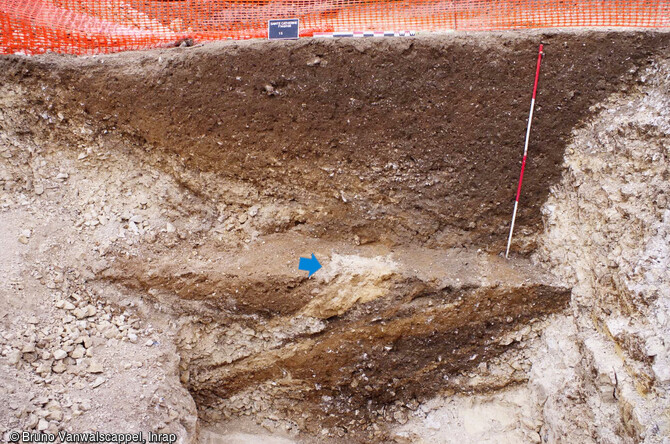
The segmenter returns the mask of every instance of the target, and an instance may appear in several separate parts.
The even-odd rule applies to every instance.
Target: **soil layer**
[[[670,36],[660,33],[540,33],[522,38],[514,34],[471,37],[398,39],[387,41],[317,41],[232,43],[151,53],[75,59],[55,56],[27,60],[10,57],[0,58],[1,78],[28,86],[43,82],[56,92],[49,105],[53,112],[84,114],[100,133],[121,130],[176,161],[164,167],[196,171],[196,179],[184,179],[184,184],[209,197],[244,206],[252,200],[288,204],[302,211],[283,225],[264,227],[268,233],[302,225],[307,234],[324,238],[443,247],[474,244],[498,252],[504,245],[517,183],[538,43],[546,45],[518,224],[520,252],[532,251],[531,237],[542,228],[540,208],[560,174],[564,148],[573,130],[589,113],[589,107],[616,91],[661,48],[668,48]],[[235,196],[229,188],[231,181],[248,187]]]

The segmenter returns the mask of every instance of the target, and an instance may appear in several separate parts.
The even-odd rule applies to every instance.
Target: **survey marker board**
[[[299,39],[299,19],[280,19],[278,20],[268,20],[268,39],[272,40],[281,39]]]

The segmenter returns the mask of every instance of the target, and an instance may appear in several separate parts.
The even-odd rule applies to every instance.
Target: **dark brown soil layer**
[[[16,60],[16,56],[0,58],[0,81],[48,85],[50,110],[68,115],[83,113],[99,132],[122,131],[167,155],[166,169],[179,176],[184,169],[196,175],[183,183],[207,196],[244,206],[252,197],[262,202],[290,203],[304,209],[305,217],[267,231],[295,228],[315,236],[364,243],[382,241],[390,245],[420,243],[432,247],[472,245],[498,251],[504,247],[517,183],[538,45],[546,45],[518,224],[518,249],[524,253],[533,250],[532,238],[542,227],[540,209],[552,185],[559,179],[564,149],[573,128],[589,115],[589,107],[624,87],[627,78],[670,42],[669,34],[640,33],[518,34],[511,33],[386,40],[267,42],[214,44],[201,47],[81,59],[55,56]],[[251,194],[231,196],[227,191],[229,182],[250,186]],[[215,173],[197,183],[200,173]]]
[[[262,382],[280,379],[287,371],[295,380],[316,384],[317,388],[303,388],[303,401],[312,404],[311,408],[324,409],[321,413],[326,417],[328,408],[338,410],[338,417],[332,424],[344,423],[355,410],[376,409],[397,401],[426,400],[445,388],[444,376],[468,370],[498,355],[511,346],[498,343],[502,334],[536,319],[561,310],[568,306],[570,289],[540,285],[516,288],[471,288],[455,291],[448,289],[429,294],[418,292],[413,296],[368,305],[362,313],[357,313],[331,323],[327,332],[314,338],[306,338],[307,346],[294,353],[294,344],[285,348],[286,357],[271,359],[255,357],[234,363],[245,370],[210,367],[195,369],[193,378],[207,381],[192,388],[200,405],[208,405]],[[322,403],[322,396],[332,397],[334,403]],[[299,409],[307,409],[304,403]]]

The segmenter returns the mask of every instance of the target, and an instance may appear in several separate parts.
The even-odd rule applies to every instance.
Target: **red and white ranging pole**
[[[536,72],[531,103],[528,121],[524,147],[523,157],[520,175],[516,196],[513,213],[507,245],[505,257],[508,258],[515,222],[518,206],[524,172],[527,156],[531,126],[533,116],[540,69],[542,58],[544,54],[543,51],[543,45],[540,44],[539,49]]]

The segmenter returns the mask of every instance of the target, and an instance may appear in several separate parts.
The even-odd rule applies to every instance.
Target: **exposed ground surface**
[[[661,442],[668,437],[668,364],[667,245],[668,68],[659,57],[670,44],[668,33],[534,33],[441,36],[383,41],[317,41],[236,43],[78,59],[68,57],[0,58],[0,158],[1,212],[2,321],[3,430],[161,430],[177,433],[181,441],[216,442],[421,442]],[[537,46],[542,40],[546,55],[512,261],[501,259],[513,203]],[[314,253],[325,267],[310,278],[297,269],[298,258]],[[259,437],[258,426],[274,437]]]

